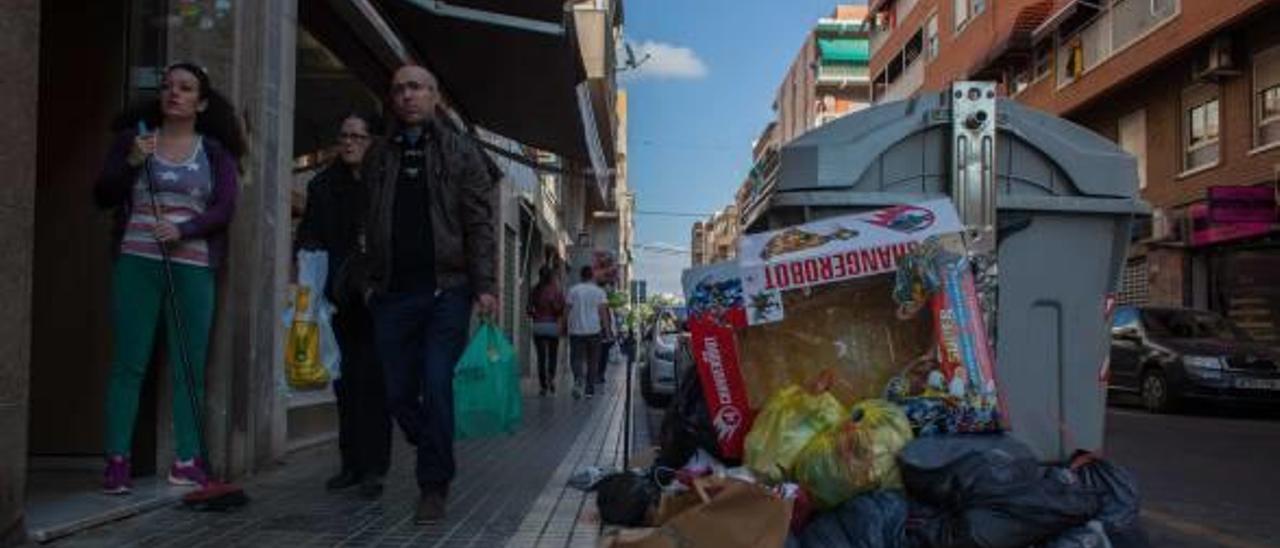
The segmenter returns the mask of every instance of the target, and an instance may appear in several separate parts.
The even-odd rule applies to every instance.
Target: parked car
[[[643,337],[642,348],[644,362],[640,369],[641,393],[643,397],[650,406],[660,407],[666,405],[675,393],[677,381],[676,360],[677,348],[681,334],[685,330],[686,321],[682,308],[661,308],[655,315],[655,319],[648,327]]]
[[[1203,400],[1258,403],[1280,403],[1280,373],[1275,352],[1265,345],[1255,341],[1228,319],[1213,312],[1181,308],[1119,307],[1113,320],[1109,386],[1112,390],[1140,394],[1144,407],[1153,412],[1165,412],[1184,401]]]

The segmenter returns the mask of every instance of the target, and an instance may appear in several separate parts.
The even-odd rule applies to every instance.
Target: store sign
[[[1188,215],[1191,225],[1190,242],[1192,246],[1205,246],[1225,242],[1260,236],[1270,233],[1274,225],[1274,211],[1271,218],[1265,222],[1259,221],[1245,222],[1241,221],[1233,222],[1214,222],[1211,213],[1211,205],[1204,203],[1193,204],[1188,209]]]
[[[1208,216],[1211,223],[1216,225],[1236,223],[1261,223],[1270,224],[1276,222],[1276,190],[1270,186],[1263,186],[1222,186],[1210,187],[1207,192],[1209,208]]]

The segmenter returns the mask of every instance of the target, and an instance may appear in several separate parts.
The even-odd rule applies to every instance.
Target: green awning
[[[834,39],[818,39],[818,45],[820,52],[821,60],[825,62],[843,62],[868,63],[870,59],[869,42],[864,39],[836,38]]]

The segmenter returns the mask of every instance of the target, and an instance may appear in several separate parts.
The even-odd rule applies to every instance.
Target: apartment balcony
[[[925,74],[925,63],[921,57],[917,57],[894,82],[888,85],[883,92],[875,97],[875,102],[880,103],[901,100],[910,97],[923,87]]]
[[[1069,33],[1062,33],[1057,42],[1056,71],[1059,88],[1071,85],[1083,75],[1096,68],[1159,28],[1175,19],[1181,12],[1181,0],[1117,0],[1101,11],[1089,21]],[[1055,15],[1046,23],[1047,27],[1065,18]],[[1041,36],[1051,30],[1043,27],[1035,33]]]
[[[870,83],[869,68],[864,64],[828,63],[820,63],[817,68],[816,80],[819,85],[833,85],[866,84]]]

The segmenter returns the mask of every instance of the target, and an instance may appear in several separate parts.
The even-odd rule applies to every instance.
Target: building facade
[[[771,192],[776,179],[780,149],[793,139],[838,118],[866,107],[872,100],[869,64],[871,58],[866,5],[838,5],[830,16],[821,18],[807,35],[803,44],[778,87],[772,107],[775,115],[752,145],[752,168],[735,195],[734,209],[744,218],[760,205],[764,196]]]
[[[739,234],[739,216],[735,205],[730,205],[703,221],[696,222],[693,227],[691,241],[691,252],[692,262],[694,266],[730,260],[736,257],[737,245]]]
[[[1276,187],[1280,178],[1280,32],[1280,4],[1263,0],[1208,2],[1185,0],[1110,0],[1095,2],[1053,0],[993,2],[971,0],[902,0],[872,2],[872,71],[877,102],[940,90],[955,79],[983,79],[997,82],[1002,93],[1028,105],[1062,116],[1112,139],[1138,159],[1141,195],[1156,208],[1152,217],[1140,223],[1121,285],[1120,302],[1203,308],[1225,313],[1255,337],[1280,346],[1280,236],[1276,229]]]
[[[205,435],[212,467],[218,476],[236,478],[256,473],[291,451],[333,439],[337,416],[328,390],[296,392],[283,383],[284,329],[281,320],[292,277],[292,226],[308,178],[330,158],[340,119],[353,109],[380,111],[392,72],[406,61],[419,62],[438,76],[451,121],[475,137],[504,176],[495,195],[502,325],[518,344],[526,335],[523,301],[532,272],[544,263],[565,264],[571,220],[587,218],[602,200],[568,203],[564,196],[598,188],[615,166],[614,46],[622,21],[618,1],[534,2],[503,8],[478,0],[452,0],[468,8],[466,21],[456,19],[458,11],[404,0],[225,1],[127,0],[48,2],[17,0],[1,5],[0,106],[8,133],[0,139],[0,165],[10,176],[0,190],[0,239],[7,246],[0,272],[0,327],[0,546],[48,538],[119,516],[118,508],[88,503],[77,516],[59,510],[69,498],[96,496],[101,464],[103,426],[84,417],[101,417],[109,351],[110,213],[91,209],[90,190],[111,137],[107,126],[125,105],[155,97],[163,67],[176,60],[192,60],[205,67],[240,115],[251,147],[245,162],[225,275],[221,276],[206,383]],[[173,454],[167,365],[157,359],[144,392],[132,456],[140,483],[166,467]],[[519,87],[530,101],[514,103],[503,90]],[[136,507],[145,507],[150,495],[139,490]],[[517,59],[505,53],[515,48],[526,53]]]

